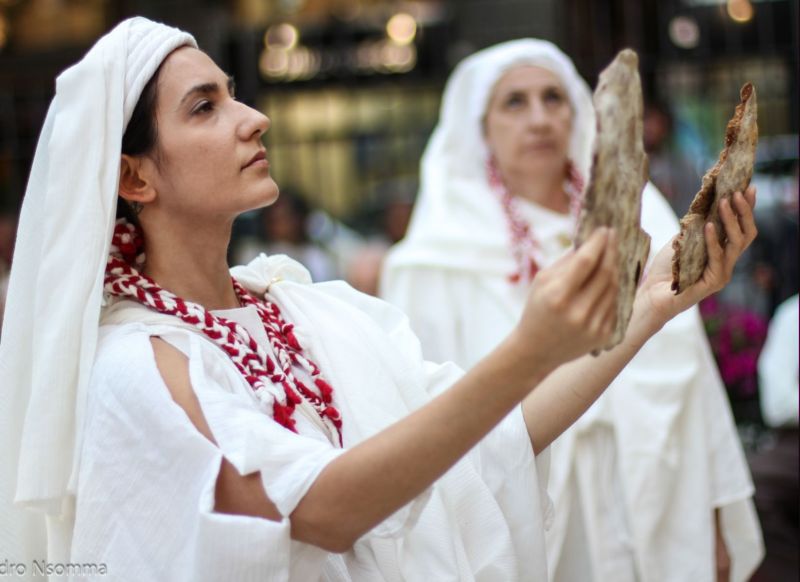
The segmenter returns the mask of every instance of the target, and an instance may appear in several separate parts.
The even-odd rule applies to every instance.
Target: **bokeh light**
[[[410,44],[415,38],[417,30],[417,24],[414,18],[410,15],[406,13],[397,13],[390,18],[386,25],[386,32],[389,38],[397,44],[402,45]]]
[[[745,23],[751,20],[754,15],[754,9],[750,0],[728,0],[727,7],[728,15],[735,21],[741,23]]]

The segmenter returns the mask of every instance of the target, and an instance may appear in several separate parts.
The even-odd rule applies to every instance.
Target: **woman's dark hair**
[[[133,156],[147,155],[153,153],[157,160],[157,151],[158,131],[156,113],[158,79],[161,71],[160,65],[153,75],[144,87],[122,138],[121,153]],[[126,200],[118,198],[116,218],[124,218],[129,222],[138,225],[137,214]]]
[[[144,87],[134,110],[122,139],[122,153],[133,156],[149,154],[155,148],[157,141],[157,122],[156,118],[157,86],[161,68],[159,67]]]

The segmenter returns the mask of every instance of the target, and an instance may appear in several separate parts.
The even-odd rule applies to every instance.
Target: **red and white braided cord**
[[[158,312],[175,316],[202,332],[226,353],[261,401],[271,405],[273,420],[295,432],[294,409],[305,400],[316,412],[325,425],[332,426],[342,445],[342,423],[340,413],[332,404],[333,391],[317,366],[303,354],[303,350],[294,333],[294,325],[285,321],[277,305],[267,299],[260,300],[252,296],[236,281],[232,279],[234,288],[242,305],[252,305],[256,308],[278,363],[254,340],[244,327],[233,321],[212,314],[200,305],[183,299],[164,289],[133,266],[144,264],[143,239],[135,226],[122,219],[116,224],[106,268],[104,283],[105,292],[118,297],[133,299]],[[299,366],[309,374],[316,389],[312,390],[296,377],[292,370],[293,366]]]
[[[535,256],[539,248],[538,242],[532,234],[529,224],[522,216],[517,206],[517,201],[514,195],[509,192],[504,183],[494,160],[490,158],[487,163],[487,169],[490,185],[493,192],[498,196],[504,213],[511,237],[511,250],[518,269],[507,277],[511,283],[528,282],[532,281],[539,269]]]
[[[540,250],[539,242],[533,234],[531,227],[520,211],[516,197],[510,193],[501,177],[495,161],[491,156],[487,162],[487,172],[491,189],[497,196],[501,204],[511,236],[511,250],[518,269],[507,277],[509,281],[516,284],[523,281],[528,283],[532,281],[539,269],[536,257]],[[568,164],[565,189],[570,199],[570,213],[577,222],[577,217],[580,211],[584,181],[571,160]]]

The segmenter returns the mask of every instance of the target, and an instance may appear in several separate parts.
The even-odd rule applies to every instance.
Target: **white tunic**
[[[117,581],[165,580],[190,582],[227,580],[290,581],[541,581],[546,579],[544,522],[550,503],[540,484],[528,434],[519,407],[429,490],[362,537],[349,552],[336,555],[291,539],[288,517],[325,466],[343,452],[310,417],[296,412],[298,433],[292,433],[271,420],[226,355],[202,335],[176,320],[125,301],[116,304],[106,312],[92,377],[80,462],[71,561],[107,564],[107,578]],[[342,283],[308,284],[307,274],[292,260],[262,257],[234,275],[251,289],[264,288],[275,276],[284,280],[269,287],[269,294],[296,329],[296,336],[334,388],[336,405],[342,413],[345,450],[375,434],[447,389],[462,373],[453,365],[438,366],[423,361],[417,340],[400,311],[379,300],[357,293]],[[223,455],[244,475],[260,471],[265,491],[284,517],[282,521],[214,513],[214,488]],[[187,355],[191,382],[218,447],[202,436],[171,397],[156,366],[149,338],[157,335]],[[256,339],[269,350],[253,307],[224,313],[249,328]]]
[[[549,567],[555,581],[598,582],[715,580],[713,510],[722,507],[723,530],[733,562],[733,581],[746,580],[763,555],[761,536],[751,499],[753,486],[724,391],[696,307],[670,321],[642,349],[593,407],[553,444],[549,488],[555,504],[555,521],[547,536]],[[494,266],[477,260],[472,267],[461,264],[451,269],[417,260],[400,245],[388,258],[382,286],[383,296],[406,312],[428,358],[453,361],[468,368],[500,342],[518,321],[528,290],[509,283],[506,276]],[[520,200],[520,205],[540,246],[544,267],[567,249],[574,228],[571,218]],[[677,222],[668,204],[650,185],[644,192],[642,226],[652,237],[653,254],[677,232]]]

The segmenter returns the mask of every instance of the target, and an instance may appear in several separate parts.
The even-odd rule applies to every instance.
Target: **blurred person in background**
[[[594,401],[631,358],[665,323],[726,283],[738,257],[755,237],[753,190],[720,205],[727,242],[722,247],[711,223],[704,230],[710,261],[700,280],[677,297],[671,291],[671,248],[665,247],[639,290],[625,343],[596,359],[579,357],[608,343],[616,317],[617,245],[615,232],[599,228],[582,247],[537,275],[521,318],[506,340],[470,371],[426,362],[403,314],[394,307],[337,282],[312,283],[308,270],[289,258],[262,255],[247,266],[229,270],[226,254],[237,215],[274,203],[278,195],[262,140],[272,121],[235,99],[233,82],[186,33],[139,17],[123,22],[96,43],[81,61],[61,74],[39,141],[23,203],[0,357],[0,557],[24,567],[35,559],[92,579],[187,581],[290,581],[473,580],[483,582],[547,579],[544,528],[548,508],[535,457]]]
[[[798,295],[796,294],[780,304],[770,323],[766,341],[758,361],[759,379],[759,392],[762,414],[767,425],[774,428],[798,427],[798,381],[799,351],[800,347],[798,337]]]
[[[385,242],[378,240],[366,240],[351,253],[344,274],[345,281],[354,288],[361,292],[377,297],[378,293],[380,277],[385,257],[389,247]]]
[[[407,237],[389,253],[382,281],[382,296],[406,312],[428,358],[468,367],[490,352],[513,326],[523,308],[527,291],[538,272],[569,251],[576,225],[574,211],[588,175],[595,122],[590,92],[567,56],[549,42],[518,39],[471,55],[456,68],[445,89],[439,123],[429,142],[421,164],[421,188]],[[667,324],[645,346],[587,413],[552,444],[549,489],[555,505],[554,521],[547,534],[550,576],[555,582],[712,581],[746,581],[763,556],[763,544],[752,501],[753,487],[726,396],[696,309],[691,309]],[[650,183],[643,192],[642,226],[652,237],[651,250],[668,244],[679,228],[674,212]]]
[[[800,331],[798,327],[798,295],[796,294],[779,305],[770,323],[766,342],[758,360],[759,397],[763,419],[769,430],[769,438],[762,439],[762,444],[749,453],[748,457],[756,486],[755,501],[761,520],[768,557],[753,577],[752,582],[775,582],[797,578],[799,564],[797,542],[800,531],[800,506],[798,500],[798,489],[800,485],[800,461],[797,454],[800,441],[798,429],[800,366]]]
[[[376,234],[377,238],[384,240],[390,245],[398,243],[406,234],[413,209],[415,196],[418,185],[416,180],[392,180],[382,186],[378,191],[379,204],[378,217],[375,222],[381,227]]]
[[[303,198],[289,188],[281,188],[281,194],[275,203],[260,210],[258,214],[257,235],[240,238],[235,245],[233,253],[233,264],[247,264],[261,253],[269,255],[283,254],[303,264],[310,272],[314,281],[325,281],[339,278],[339,273],[331,256],[322,248],[311,240],[308,233],[308,225],[310,214],[310,208]]]
[[[406,232],[413,207],[414,194],[411,189],[412,183],[407,180],[391,180],[380,185],[375,192],[375,202],[367,205],[357,220],[360,232],[365,233],[361,244],[354,248],[347,259],[344,274],[345,280],[356,289],[373,296],[379,296],[379,285],[384,259],[390,247],[401,240]]]
[[[702,178],[692,160],[677,148],[673,138],[674,132],[674,118],[668,105],[662,101],[652,100],[645,103],[643,118],[643,144],[648,157],[649,178],[667,200],[677,215],[682,216],[687,212],[694,196],[700,188]]]

